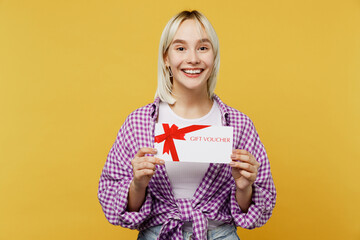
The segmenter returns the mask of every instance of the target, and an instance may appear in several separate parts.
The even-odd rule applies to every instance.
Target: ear
[[[168,62],[168,57],[166,53],[163,58],[163,60],[165,64],[166,67],[169,67],[169,62],[168,64],[169,60]]]

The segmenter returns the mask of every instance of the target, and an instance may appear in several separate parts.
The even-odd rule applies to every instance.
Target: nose
[[[200,62],[200,60],[197,52],[194,48],[194,50],[188,51],[187,58],[186,60],[188,64],[199,64]]]

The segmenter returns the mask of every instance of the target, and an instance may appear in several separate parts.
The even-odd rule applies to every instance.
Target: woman
[[[238,239],[235,225],[249,229],[262,226],[270,217],[275,204],[276,194],[266,153],[252,122],[246,115],[226,105],[213,93],[219,68],[219,47],[217,35],[206,17],[197,11],[184,11],[171,18],[164,30],[160,40],[158,74],[158,86],[155,102],[136,110],[129,115],[119,132],[116,140],[110,151],[100,179],[98,197],[106,217],[112,224],[140,230],[139,239],[218,239]],[[165,162],[153,156],[157,152],[154,148],[154,124],[163,122],[182,125],[189,124],[232,126],[234,130],[233,154],[229,157],[229,164],[177,163]]]

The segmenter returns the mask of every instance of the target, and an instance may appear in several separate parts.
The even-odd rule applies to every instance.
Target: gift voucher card
[[[166,161],[191,162],[220,163],[231,163],[230,155],[232,154],[233,136],[233,128],[225,126],[195,125],[176,126],[175,124],[167,123],[163,123],[161,124],[156,124],[155,129],[155,135],[154,146],[157,150],[157,154],[155,156]]]

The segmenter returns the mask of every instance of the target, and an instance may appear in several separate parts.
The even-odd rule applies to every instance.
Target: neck
[[[173,97],[177,100],[174,104],[170,106],[175,113],[181,117],[189,119],[199,118],[207,114],[211,110],[213,102],[208,96],[206,87],[203,91],[188,91],[190,90],[184,91],[173,91]]]

